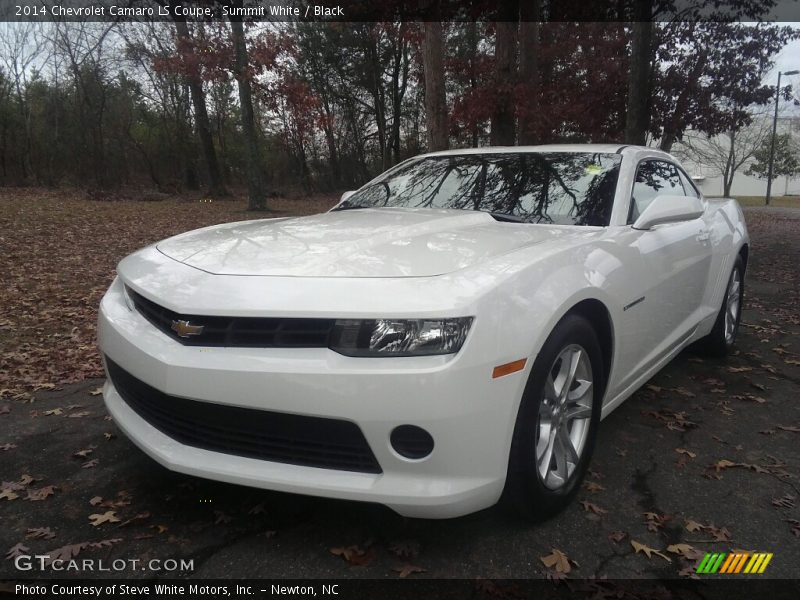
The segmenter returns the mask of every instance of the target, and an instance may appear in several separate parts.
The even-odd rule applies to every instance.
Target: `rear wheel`
[[[730,274],[723,302],[712,330],[706,337],[701,340],[699,346],[707,354],[720,357],[726,356],[731,350],[735,342],[739,327],[741,314],[743,295],[744,266],[741,256],[737,256]]]
[[[599,419],[604,386],[602,355],[596,333],[588,321],[579,315],[569,315],[560,321],[543,346],[535,362],[523,395],[515,427],[503,500],[517,513],[529,519],[540,520],[553,515],[565,507],[576,493],[587,468],[593,450]]]

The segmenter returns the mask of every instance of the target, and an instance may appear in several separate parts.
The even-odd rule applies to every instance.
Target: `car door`
[[[636,328],[627,339],[627,364],[633,367],[628,374],[629,381],[646,371],[690,336],[699,320],[711,263],[711,247],[707,226],[702,218],[681,222],[658,225],[647,231],[633,229],[632,224],[655,198],[662,195],[699,195],[691,185],[682,181],[677,167],[668,161],[649,159],[639,163],[633,186],[628,214],[628,230],[622,237],[641,267],[639,281],[631,281],[632,296],[623,308],[630,323]]]

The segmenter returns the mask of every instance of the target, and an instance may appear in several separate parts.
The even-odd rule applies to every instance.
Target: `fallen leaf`
[[[89,516],[90,524],[96,527],[102,524],[107,523],[115,523],[120,522],[120,519],[115,516],[115,511],[108,511],[101,514],[92,514]]]
[[[123,522],[117,527],[121,527],[119,528],[125,527],[131,524],[143,521],[149,519],[152,515],[148,512],[143,512],[137,514]]]
[[[45,499],[50,496],[54,495],[57,488],[51,485],[36,489],[29,489],[27,493],[27,500],[34,501],[40,501]]]
[[[107,539],[96,542],[91,542],[87,543],[87,547],[95,549],[99,549],[106,548],[110,547],[122,541],[122,538],[114,538],[110,539]]]
[[[726,459],[723,459],[711,466],[715,469],[716,473],[727,468],[735,467],[739,464],[733,462]]]
[[[800,433],[800,427],[798,426],[786,426],[778,425],[777,428],[783,431],[785,431],[795,433]]]
[[[675,451],[680,454],[686,455],[691,458],[696,458],[697,454],[684,448],[676,448]]]
[[[99,463],[99,459],[94,458],[86,462],[81,465],[81,468],[86,469],[88,469],[96,467]]]
[[[106,432],[105,434],[104,432],[104,436],[107,441],[109,441],[116,438],[117,437],[116,434],[110,432]]]
[[[787,522],[790,523],[791,529],[792,534],[795,536],[800,538],[800,520],[792,519],[788,519]]]
[[[94,389],[89,391],[90,396],[96,396],[101,395],[103,391],[103,387],[98,387]]]
[[[266,513],[265,504],[263,503],[259,503],[249,509],[247,514],[252,515],[264,514]]]
[[[400,540],[391,543],[388,548],[390,552],[401,558],[407,558],[412,559],[417,557],[420,551],[420,546],[419,542],[412,540]]]
[[[673,517],[666,515],[660,515],[656,513],[651,512],[644,513],[647,529],[652,532],[656,532],[666,524]]]
[[[10,501],[19,498],[18,494],[10,488],[4,488],[0,490],[0,499],[5,499]]]
[[[17,447],[17,445],[13,443],[6,443],[1,445],[0,446],[0,451],[7,451],[18,448]]]
[[[754,368],[745,366],[739,367],[735,367],[731,366],[727,368],[727,371],[731,373],[736,373],[749,372],[753,370],[753,369]]]
[[[583,507],[585,511],[593,513],[597,515],[602,515],[607,513],[608,511],[586,500],[579,502]]]
[[[689,560],[696,560],[706,554],[685,543],[680,543],[678,544],[673,544],[667,547],[666,551],[674,554],[678,554]]]
[[[696,521],[689,519],[685,520],[685,527],[687,531],[692,532],[696,532],[704,529],[704,525]]]
[[[710,533],[716,542],[720,542],[731,541],[731,535],[726,527],[718,528],[712,525],[704,527],[704,530]]]
[[[583,486],[589,493],[595,493],[606,490],[603,486],[593,481],[586,481]]]
[[[365,551],[355,544],[347,547],[337,547],[329,549],[331,554],[341,557],[352,566],[367,566],[374,559],[375,555],[374,548],[369,548]]]
[[[103,501],[102,497],[98,496],[95,496],[89,500],[89,504],[93,506],[97,506],[98,505]]]
[[[696,571],[697,567],[693,565],[689,565],[678,571],[678,575],[681,577],[695,579],[700,579],[700,578]]]
[[[63,414],[63,410],[60,408],[56,408],[54,409],[48,410],[43,413],[46,416],[58,416]]]
[[[615,530],[608,535],[609,539],[617,543],[625,539],[629,535],[625,532],[620,530]]]
[[[569,559],[563,552],[557,549],[552,549],[551,554],[540,557],[541,562],[543,563],[545,567],[553,569],[558,573],[568,574],[571,570],[571,567]]]
[[[772,499],[772,505],[777,507],[784,508],[795,508],[795,496],[787,493],[783,497]]]
[[[56,534],[48,527],[42,527],[38,528],[27,528],[26,538],[33,539],[50,539],[54,538]]]
[[[66,545],[60,548],[55,549],[45,553],[44,555],[49,557],[47,563],[51,563],[55,561],[68,561],[74,558],[84,549],[88,546],[88,542],[82,542],[82,543]]]
[[[393,567],[392,571],[398,572],[398,576],[401,578],[405,578],[414,573],[423,573],[427,571],[423,568],[410,564],[406,564],[398,567]]]
[[[90,448],[83,449],[74,453],[73,456],[77,458],[86,458],[93,453],[94,449],[94,447],[88,447]]]
[[[664,559],[668,562],[672,562],[670,558],[661,552],[655,549],[649,547],[641,543],[631,539],[631,544],[636,553],[644,553],[648,559],[651,559],[653,554],[657,555]]]
[[[20,542],[11,547],[7,552],[6,557],[7,560],[12,560],[20,556],[27,555],[30,553],[30,549],[24,545]]]
[[[217,525],[223,524],[227,524],[231,523],[233,519],[231,516],[220,510],[215,510],[214,513],[215,518],[214,519],[214,524]]]

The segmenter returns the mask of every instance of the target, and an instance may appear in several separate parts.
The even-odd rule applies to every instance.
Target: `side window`
[[[678,173],[686,195],[689,196],[700,198],[700,194],[698,193],[697,189],[688,177],[683,171],[679,169]]]
[[[642,213],[656,197],[664,195],[685,195],[684,189],[675,166],[667,162],[652,160],[640,163],[635,179],[629,213],[628,223],[632,224]]]

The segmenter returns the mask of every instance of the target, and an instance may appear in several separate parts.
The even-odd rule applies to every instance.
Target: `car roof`
[[[471,154],[531,153],[554,152],[571,152],[578,153],[582,152],[619,154],[626,153],[645,153],[672,159],[670,155],[655,148],[644,146],[629,145],[616,143],[612,144],[556,144],[525,146],[490,146],[474,148],[460,148],[422,154],[421,157],[452,156]]]

